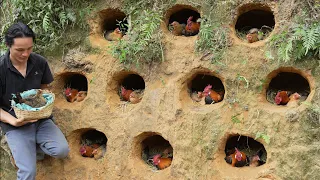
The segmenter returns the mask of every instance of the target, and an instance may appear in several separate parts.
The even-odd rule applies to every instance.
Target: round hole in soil
[[[206,74],[198,74],[189,82],[188,87],[190,94],[191,99],[198,102],[204,100],[206,104],[212,104],[220,102],[223,100],[225,91],[224,86],[221,80],[217,77],[212,75]],[[202,93],[199,96],[198,92],[204,92],[210,92],[209,94],[207,93],[206,94]],[[211,90],[209,91],[209,86],[211,86]]]
[[[105,9],[107,10],[103,10],[99,13],[101,21],[100,22],[101,32],[102,32],[104,36],[112,32],[116,29],[119,28],[119,29],[123,35],[126,34],[126,33],[128,29],[128,24],[126,14],[121,11],[117,9]]]
[[[75,102],[75,101],[79,102],[83,100],[86,97],[88,88],[87,78],[83,75],[78,73],[66,73],[63,75],[64,83],[64,91],[65,97],[68,102]]]
[[[255,167],[260,166],[266,163],[267,155],[267,153],[263,145],[259,142],[250,137],[246,136],[235,135],[229,137],[226,143],[225,149],[225,153],[226,155],[225,159],[228,164],[232,164],[232,160],[235,155],[240,156],[242,156],[239,154],[242,154],[243,159],[234,163],[235,167],[241,167],[246,166]],[[236,149],[236,147],[239,152],[237,154]],[[245,159],[244,157],[244,153],[246,157]]]
[[[121,100],[128,101],[129,101],[132,103],[137,103],[141,101],[145,87],[145,83],[143,78],[140,76],[136,74],[129,74],[121,81],[119,91]]]
[[[169,142],[170,141],[165,140],[162,136],[158,135],[153,135],[144,139],[141,143],[142,149],[141,156],[142,160],[146,162],[150,167],[160,170],[164,169],[170,166],[173,158],[173,149]]]
[[[310,93],[310,87],[308,81],[301,75],[297,73],[289,72],[280,72],[271,80],[268,87],[266,91],[266,97],[267,101],[273,104],[275,104],[275,98],[278,92],[281,91],[287,91],[288,96],[292,96],[290,95],[297,92],[300,96],[301,96],[299,100],[300,102],[305,101]]]
[[[94,129],[90,129],[82,134],[81,136],[80,145],[80,154],[84,157],[92,158],[96,159],[100,159],[101,158],[105,155],[107,143],[108,140],[104,133],[101,132]]]
[[[246,36],[249,32],[251,29],[256,28],[260,31],[259,32],[253,34],[257,34],[258,40],[262,40],[268,37],[269,35],[273,30],[275,25],[275,21],[273,13],[269,7],[261,7],[257,6],[256,8],[250,6],[246,6],[239,10],[244,12],[238,16],[235,26],[237,37],[245,41],[247,41]],[[246,10],[246,8],[250,8],[252,10]]]
[[[200,13],[188,6],[178,5],[174,6],[176,7],[171,8],[171,11],[172,13],[169,18],[168,25],[169,31],[171,31],[172,33],[173,27],[174,26],[170,25],[170,24],[175,21],[179,23],[180,25],[182,24],[187,25],[188,18],[192,16],[191,22],[192,21],[193,23],[197,23],[197,20],[202,17],[200,17]],[[199,28],[194,29],[193,27],[192,31],[182,32],[181,36],[182,35],[189,36],[193,36],[198,34]]]

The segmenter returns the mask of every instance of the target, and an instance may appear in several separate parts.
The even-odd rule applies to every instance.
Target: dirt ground
[[[83,53],[80,48],[69,54],[66,59],[49,59],[55,78],[53,85],[53,91],[56,95],[54,114],[56,122],[66,136],[70,147],[68,159],[60,160],[48,157],[37,163],[37,180],[92,179],[171,179],[226,179],[249,180],[253,179],[266,180],[291,179],[320,179],[320,160],[314,156],[320,155],[320,122],[309,118],[308,103],[319,103],[320,68],[316,60],[308,62],[288,63],[284,64],[265,59],[265,44],[269,39],[250,44],[237,38],[233,29],[235,24],[230,24],[233,43],[219,63],[214,63],[195,52],[196,37],[173,36],[163,23],[161,27],[164,33],[165,59],[164,63],[155,63],[150,66],[143,66],[126,69],[113,57],[108,52],[108,46],[113,44],[104,39],[99,30],[99,22],[94,20],[91,24],[92,33],[89,38],[92,47],[99,48],[99,52]],[[279,106],[267,101],[266,95],[269,84],[279,72],[288,72],[297,73],[309,83],[309,93],[303,103],[295,107]],[[229,137],[239,136],[255,138],[266,150],[265,164],[257,167],[233,167],[225,161],[226,154],[225,149]],[[171,166],[163,170],[156,170],[148,165],[141,157],[144,139],[158,134],[169,142],[173,149],[173,160]],[[222,102],[210,105],[194,102],[190,97],[190,85],[194,77],[199,74],[217,77],[221,80],[225,93]],[[81,137],[85,132],[92,129],[102,132],[108,139],[105,155],[100,159],[82,157],[79,152]],[[144,95],[139,104],[122,103],[118,94],[119,87],[129,74],[137,74],[143,78],[145,84]],[[87,97],[81,102],[68,103],[63,95],[63,90],[73,74],[83,75],[87,81]],[[1,162],[0,177],[7,179],[14,179],[15,168],[11,167],[8,155],[0,147]],[[268,2],[276,18],[275,34],[281,20],[290,19],[290,9],[278,10],[276,2]],[[256,137],[260,132],[270,138],[270,143],[260,137]],[[81,64],[73,68],[67,66],[62,62]],[[282,2],[290,4],[289,0]]]

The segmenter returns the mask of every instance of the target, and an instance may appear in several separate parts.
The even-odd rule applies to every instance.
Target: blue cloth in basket
[[[33,111],[38,111],[42,109],[48,105],[52,103],[53,103],[54,98],[53,98],[52,94],[49,94],[44,92],[42,95],[46,100],[47,101],[45,106],[37,108],[34,108],[24,103],[16,103],[16,102],[12,100],[11,102],[11,106],[14,107],[14,106],[22,110]],[[38,90],[36,89],[30,89],[32,90],[25,91],[22,93],[20,93],[21,97],[23,98],[27,97],[31,95],[35,95],[36,94]],[[16,97],[16,95],[14,94],[11,95],[14,97]]]

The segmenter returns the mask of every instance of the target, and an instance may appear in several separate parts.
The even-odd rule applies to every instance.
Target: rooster
[[[232,155],[231,153],[230,155],[225,157],[226,162],[232,165],[232,167],[242,167],[246,165],[247,165],[248,162],[247,157],[245,153],[240,151],[236,148],[235,147],[235,151]]]
[[[104,33],[104,37],[109,41],[115,41],[120,40],[123,36],[123,34],[119,28],[116,28],[113,32],[109,31]]]
[[[152,161],[154,166],[155,166],[160,170],[164,169],[170,166],[172,162],[172,158],[165,158],[161,157],[161,154],[156,154],[158,155],[153,156]]]
[[[172,33],[177,36],[180,36],[185,34],[185,29],[186,25],[184,24],[180,24],[179,22],[175,21],[174,21],[169,25],[173,26],[173,28]]]
[[[212,90],[212,85],[208,84],[205,88],[203,92],[203,96],[205,97],[205,103],[207,104],[211,104],[219,102],[222,100],[223,92],[221,92],[217,93],[216,91]]]
[[[277,93],[275,97],[275,103],[278,105],[286,105],[289,101],[290,100],[288,95],[288,91],[281,91]]]
[[[257,28],[252,28],[252,30],[251,28],[246,36],[248,43],[252,43],[258,41],[259,41],[258,35],[259,31]]]
[[[77,96],[79,91],[77,89],[73,89],[69,87],[65,89],[64,94],[68,102],[74,103],[72,102],[76,101]]]
[[[191,35],[195,35],[199,32],[200,26],[200,22],[194,22],[192,21],[193,17],[194,16],[190,16],[187,21],[187,24],[185,28],[186,34],[186,35],[193,36]]]

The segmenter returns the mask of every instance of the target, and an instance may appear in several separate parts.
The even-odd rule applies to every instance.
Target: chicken
[[[79,91],[77,89],[73,89],[69,87],[65,89],[64,94],[68,102],[72,102],[71,103],[75,101],[77,97]]]
[[[184,24],[180,24],[179,22],[175,21],[173,21],[170,25],[174,26],[173,27],[172,33],[177,36],[180,36],[185,34],[185,29],[186,25]]]
[[[256,28],[252,28],[252,30],[251,28],[246,36],[248,43],[252,43],[260,40],[258,38],[258,34],[259,30]]]
[[[102,158],[106,152],[106,145],[104,144],[102,145],[101,145],[93,151],[94,160],[95,158],[96,160]]]
[[[262,156],[263,152],[264,151],[260,150],[258,152],[253,155],[249,158],[249,166],[252,167],[256,167],[261,165],[262,163],[263,165],[263,161],[261,161],[260,157]]]
[[[275,103],[278,105],[286,105],[289,101],[288,91],[281,91],[277,93],[275,97]]]
[[[288,107],[297,107],[299,105],[299,101],[301,97],[301,95],[296,92],[292,94],[289,96],[289,102],[287,104]]]
[[[223,96],[223,92],[221,92],[217,93],[216,91],[212,90],[212,84],[211,86],[210,84],[206,86],[203,92],[203,94],[205,97],[205,103],[208,104],[216,103],[221,101]]]
[[[113,32],[109,31],[104,33],[104,37],[109,41],[115,41],[119,40],[123,37],[123,33],[121,32],[119,28],[116,28]]]
[[[186,34],[186,35],[190,36],[192,35],[196,35],[199,31],[200,27],[200,23],[198,22],[194,22],[192,21],[193,17],[194,16],[190,16],[187,21],[187,24],[185,28]]]
[[[76,96],[75,100],[78,102],[80,102],[84,100],[87,95],[87,91],[79,91]]]
[[[24,103],[34,108],[37,108],[45,106],[47,101],[46,100],[43,96],[43,91],[41,90],[37,90],[37,93],[35,95],[31,95],[27,97],[23,98],[22,98],[20,93],[16,93],[15,95],[16,97],[12,99],[17,103]]]
[[[232,154],[231,154],[225,158],[226,162],[232,165],[232,167],[242,167],[248,164],[246,163],[248,162],[246,154],[240,151],[236,148],[235,147],[235,152]]]
[[[130,95],[133,91],[134,90],[130,90],[126,89],[122,86],[121,87],[120,93],[122,100],[126,101],[130,101]]]
[[[129,101],[133,104],[139,103],[141,101],[143,94],[143,90],[135,90],[131,92],[129,96]]]
[[[154,156],[152,160],[154,166],[155,166],[160,170],[164,169],[170,166],[172,162],[172,159],[170,158],[162,158],[160,154],[158,154]]]
[[[94,144],[92,145],[82,145],[79,150],[81,155],[84,157],[89,157],[91,158],[95,156],[93,155],[97,153],[97,148],[101,147],[100,146],[99,144]]]
[[[197,102],[198,102],[202,101],[204,97],[202,92],[197,92],[195,91],[191,93],[191,99]]]

